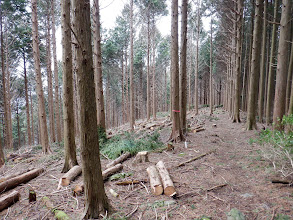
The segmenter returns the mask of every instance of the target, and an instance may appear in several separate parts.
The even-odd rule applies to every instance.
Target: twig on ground
[[[149,191],[145,185],[145,183],[144,185],[141,181],[140,183],[146,190],[147,194],[149,194]]]
[[[225,186],[227,186],[227,184],[220,184],[222,185],[218,185],[206,190],[208,192],[215,190],[219,188],[221,188]]]
[[[278,207],[275,207],[273,210],[272,216],[271,220],[273,220],[275,216],[276,213],[275,213]]]
[[[138,209],[139,205],[137,205],[134,210],[133,210],[125,216],[127,217],[127,218],[133,215]]]

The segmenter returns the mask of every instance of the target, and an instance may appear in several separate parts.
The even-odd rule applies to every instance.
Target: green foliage
[[[194,220],[211,220],[211,218],[206,216],[203,216],[197,219]]]
[[[245,220],[245,217],[242,212],[241,213],[238,209],[234,208],[228,213],[227,214],[227,220]]]
[[[123,178],[131,176],[134,174],[130,173],[126,173],[122,172],[123,173],[118,173],[113,175],[109,178],[111,182],[112,181],[114,180],[125,179]]]
[[[289,216],[281,214],[277,214],[275,218],[273,219],[276,220],[288,220],[291,218]]]
[[[111,159],[114,159],[118,157],[122,154],[126,152],[130,152],[133,156],[134,155],[138,152],[143,151],[150,151],[159,148],[163,146],[163,144],[159,139],[159,135],[156,131],[153,135],[148,135],[143,138],[137,139],[135,134],[127,133],[123,136],[118,135],[113,137],[105,142],[100,144],[100,148],[102,153],[106,155]]]
[[[280,170],[283,175],[292,172],[293,168],[290,162],[293,160],[293,133],[292,129],[293,123],[293,114],[288,116],[284,116],[281,123],[284,127],[289,128],[286,132],[284,131],[266,129],[261,132],[256,140],[250,140],[250,142],[254,142],[259,144],[263,147],[262,152],[263,150],[263,156],[270,161],[271,161],[276,169]]]

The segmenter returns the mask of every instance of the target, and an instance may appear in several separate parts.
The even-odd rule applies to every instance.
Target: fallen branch
[[[0,198],[0,212],[5,209],[7,208],[18,201],[19,201],[20,195],[21,194],[17,191],[12,191],[12,192]]]
[[[205,130],[205,128],[197,128],[199,129],[195,129],[193,132],[195,133]]]
[[[164,161],[159,161],[156,165],[157,168],[161,177],[164,189],[164,194],[169,196],[172,197],[176,196],[177,193],[176,193],[174,185],[172,180],[171,179],[169,174],[163,162]]]
[[[221,188],[225,186],[227,186],[227,184],[220,184],[222,185],[218,185],[213,187],[206,190],[208,192]]]
[[[132,155],[128,152],[127,152],[123,154],[117,158],[113,161],[106,165],[107,169],[108,168],[115,166],[115,165],[123,162],[131,156]]]
[[[217,150],[212,150],[212,151],[205,153],[196,157],[190,159],[186,161],[181,163],[178,165],[176,166],[178,167],[182,166],[186,164],[202,158],[216,151]]]
[[[0,183],[1,183],[7,180],[15,177],[27,172],[31,171],[31,169],[27,169],[29,170],[18,172],[17,173],[7,176],[6,176],[0,179]]]
[[[73,180],[82,173],[82,170],[80,166],[76,165],[77,166],[72,167],[67,173],[63,175],[60,181],[61,182],[61,186],[68,186],[72,180]],[[60,188],[59,186],[58,189]]]
[[[125,186],[125,185],[140,184],[142,182],[146,182],[146,180],[138,181],[140,180],[128,180],[130,181],[125,181],[117,182],[116,185],[121,185]]]
[[[283,184],[292,185],[292,181],[286,180],[272,179],[271,182],[275,184],[278,183]]]
[[[115,166],[105,170],[105,171],[102,172],[102,176],[104,181],[111,175],[123,169],[123,165],[121,164],[116,164]],[[84,191],[84,183],[82,180],[82,182],[76,185],[74,189],[74,196],[79,195]]]
[[[1,183],[0,184],[0,193],[4,192],[10,189],[14,188],[20,184],[25,183],[33,179],[42,173],[45,170],[42,168],[38,168],[40,169],[35,169],[33,170],[18,176],[7,180]]]
[[[49,210],[50,211],[55,214],[55,218],[58,220],[70,220],[69,216],[63,211],[59,210],[54,207],[52,203],[49,199],[48,197],[43,197],[42,200],[44,204]]]

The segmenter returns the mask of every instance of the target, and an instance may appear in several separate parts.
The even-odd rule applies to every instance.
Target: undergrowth
[[[107,155],[110,159],[114,159],[118,157],[122,154],[126,152],[130,152],[133,155],[141,151],[149,151],[154,150],[163,146],[163,144],[159,139],[159,134],[160,133],[156,132],[152,135],[148,135],[142,138],[138,139],[135,134],[130,133],[126,133],[123,135],[119,135],[115,136],[108,140],[101,140],[100,138],[100,150],[102,154]]]
[[[284,131],[273,130],[267,129],[261,132],[258,139],[254,140],[254,141],[262,146],[262,153],[265,159],[269,160],[273,165],[275,170],[281,173],[285,177],[289,176],[293,174],[293,132],[292,128],[293,124],[293,114],[288,116],[284,116],[281,123],[285,127]]]

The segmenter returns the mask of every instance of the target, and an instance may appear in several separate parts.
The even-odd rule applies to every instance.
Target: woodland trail
[[[188,117],[191,124],[191,131],[188,136],[187,149],[184,143],[174,144],[174,150],[157,153],[149,153],[150,162],[134,165],[132,158],[123,163],[123,172],[132,175],[124,179],[148,180],[146,170],[148,166],[163,160],[173,180],[178,196],[175,200],[164,195],[156,196],[149,193],[150,185],[148,181],[143,184],[124,186],[115,185],[116,181],[105,181],[106,192],[115,211],[109,219],[135,219],[200,219],[203,215],[215,219],[226,219],[226,213],[233,208],[237,208],[245,215],[247,220],[260,219],[273,219],[280,214],[286,215],[293,220],[293,191],[292,187],[271,183],[270,180],[273,174],[273,169],[270,164],[262,159],[259,146],[249,143],[250,139],[256,138],[259,131],[244,131],[244,123],[232,123],[226,112],[218,108],[211,117],[207,109],[202,109],[200,115],[192,117],[192,112]],[[6,175],[20,170],[45,166],[46,171],[38,177],[32,180],[27,184],[21,185],[15,188],[22,196],[19,202],[0,213],[0,219],[54,219],[53,215],[41,204],[41,196],[48,196],[55,207],[66,212],[73,219],[79,219],[83,210],[83,196],[73,197],[71,188],[81,181],[81,176],[67,187],[57,190],[58,180],[62,176],[61,172],[63,161],[62,150],[49,156],[38,155],[37,159],[31,159],[15,164],[10,164],[0,171]],[[37,193],[37,202],[29,204],[27,194],[30,186],[34,188]],[[215,149],[215,152],[179,167],[178,164],[205,153]],[[170,134],[170,127],[165,127],[160,132],[162,140],[166,141]],[[195,133],[191,132],[194,125],[204,123],[205,130]],[[114,197],[109,192],[110,188],[119,194],[118,198]],[[103,170],[109,161],[102,159]]]

